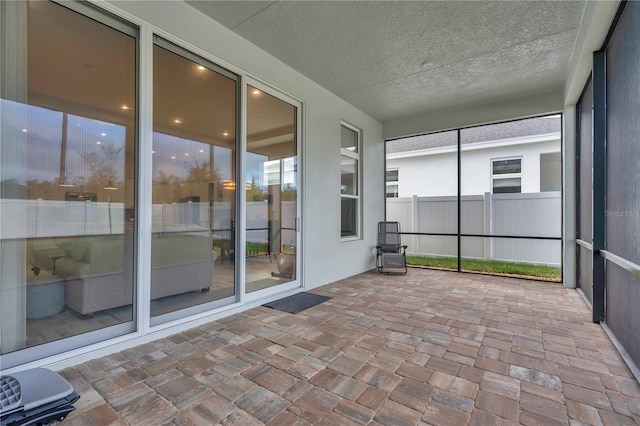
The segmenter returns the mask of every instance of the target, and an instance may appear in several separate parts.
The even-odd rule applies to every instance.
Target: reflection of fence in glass
[[[561,192],[546,192],[548,193],[494,194],[461,196],[461,234],[488,235],[529,236],[561,238]],[[387,220],[401,222],[402,232],[457,234],[457,197],[415,197],[409,198],[387,198]],[[463,238],[461,252],[462,257],[543,264],[560,266],[561,262],[561,244],[556,240],[537,240],[477,237],[479,238]],[[457,256],[457,238],[449,236],[427,236],[405,235],[402,242],[408,245],[407,253],[431,256]]]
[[[152,204],[152,232],[167,232],[185,230],[198,227],[212,230],[214,235],[223,239],[228,238],[232,228],[232,210],[230,202],[213,202],[211,207],[213,210],[211,217],[209,212],[210,206],[208,202],[187,202],[183,203],[161,204]],[[247,229],[251,230],[247,235],[247,242],[267,242],[269,226],[269,204],[265,201],[247,202]],[[282,244],[295,245],[296,239],[295,231],[296,201],[282,201],[281,206],[281,216]],[[209,217],[213,218],[213,222],[209,224]]]
[[[107,202],[38,200],[0,199],[0,222],[5,225],[11,222],[12,226],[3,226],[1,231],[2,239],[29,238],[87,235],[123,234],[125,226],[125,212],[123,203]],[[26,220],[9,222],[8,219],[19,214],[24,216]],[[109,217],[109,209],[111,209],[111,223]]]
[[[3,224],[10,223],[7,218],[19,216],[25,217],[24,221],[12,222],[12,227],[2,226],[2,239],[29,238],[84,235],[124,234],[126,219],[124,203],[109,202],[4,199],[0,199],[0,218]],[[209,202],[187,202],[171,204],[152,204],[152,232],[188,231],[190,229],[204,228],[223,234],[226,238],[231,230],[231,206],[229,202],[213,202],[213,223],[209,226]],[[250,235],[253,242],[266,242],[268,238],[268,206],[266,202],[248,202],[247,209],[253,219],[247,227],[257,230]],[[295,245],[296,240],[295,229],[296,201],[286,201],[281,204],[281,224],[283,244]],[[109,208],[111,209],[111,231],[110,233]]]

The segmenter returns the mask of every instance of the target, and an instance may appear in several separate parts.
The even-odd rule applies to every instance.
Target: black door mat
[[[309,293],[302,292],[297,294],[265,304],[262,306],[290,313],[295,314],[320,304],[332,298],[330,297]]]

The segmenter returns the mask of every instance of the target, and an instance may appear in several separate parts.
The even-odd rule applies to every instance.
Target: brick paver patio
[[[406,276],[384,276],[371,271],[312,291],[333,299],[295,315],[260,307],[144,345],[70,368],[61,372],[82,396],[64,425],[134,424],[141,425],[205,425],[214,424],[323,425],[377,424],[394,425],[498,425],[515,424],[538,425],[568,424],[613,425],[640,424],[640,387],[600,326],[590,322],[590,312],[578,293],[556,284],[412,268]]]

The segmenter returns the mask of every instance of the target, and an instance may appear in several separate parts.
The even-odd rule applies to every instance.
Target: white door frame
[[[296,254],[295,279],[289,282],[249,293],[246,293],[246,255],[245,250],[240,250],[240,259],[237,273],[239,280],[239,294],[241,303],[249,303],[257,300],[270,298],[274,295],[282,293],[294,293],[304,288],[302,277],[302,261],[304,248],[302,246],[302,201],[303,177],[304,171],[302,151],[303,147],[302,134],[303,102],[259,80],[252,77],[245,76],[242,80],[242,103],[241,118],[243,125],[240,153],[241,159],[241,182],[246,182],[247,112],[247,105],[246,98],[248,85],[256,88],[265,93],[291,105],[296,108],[296,180],[296,188],[297,192],[296,201]],[[246,243],[246,188],[242,185],[237,185],[241,202],[239,219],[242,231],[239,237],[239,247],[244,247]]]

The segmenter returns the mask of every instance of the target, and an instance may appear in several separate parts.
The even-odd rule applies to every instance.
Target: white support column
[[[412,195],[412,227],[411,232],[420,232],[419,202],[417,195]],[[414,255],[418,256],[420,252],[419,249],[419,236],[413,235],[411,240],[412,242],[412,247]]]
[[[150,331],[151,257],[152,221],[153,209],[152,199],[153,139],[153,32],[149,26],[145,25],[140,28],[140,73],[139,124],[139,150],[137,192],[137,263],[135,283],[136,287],[137,321],[137,332],[144,335]],[[167,219],[166,204],[161,204],[161,226],[164,231]]]
[[[235,274],[236,278],[235,282],[236,300],[242,304],[247,303],[246,278],[246,213],[247,209],[246,196],[246,189],[244,184],[236,185],[236,197],[240,197],[237,203],[236,226],[236,240],[237,247],[242,247],[242,250],[236,251],[235,262]],[[244,77],[238,81],[239,87],[240,100],[239,119],[241,124],[238,130],[239,145],[236,144],[239,168],[236,172],[235,178],[239,182],[246,182],[246,167],[247,135],[246,127],[247,119],[247,84],[250,84]],[[266,216],[269,217],[269,211]]]
[[[493,226],[492,207],[492,194],[489,192],[485,192],[484,197],[484,228],[483,233],[486,235],[491,235]],[[493,238],[484,238],[484,256],[487,261],[493,258]]]
[[[574,105],[565,107],[563,121],[563,137],[562,141],[563,167],[563,189],[562,193],[563,213],[563,233],[562,237],[563,245],[563,283],[566,288],[576,288],[576,225],[575,221],[576,215],[575,196],[576,180],[576,108]]]

